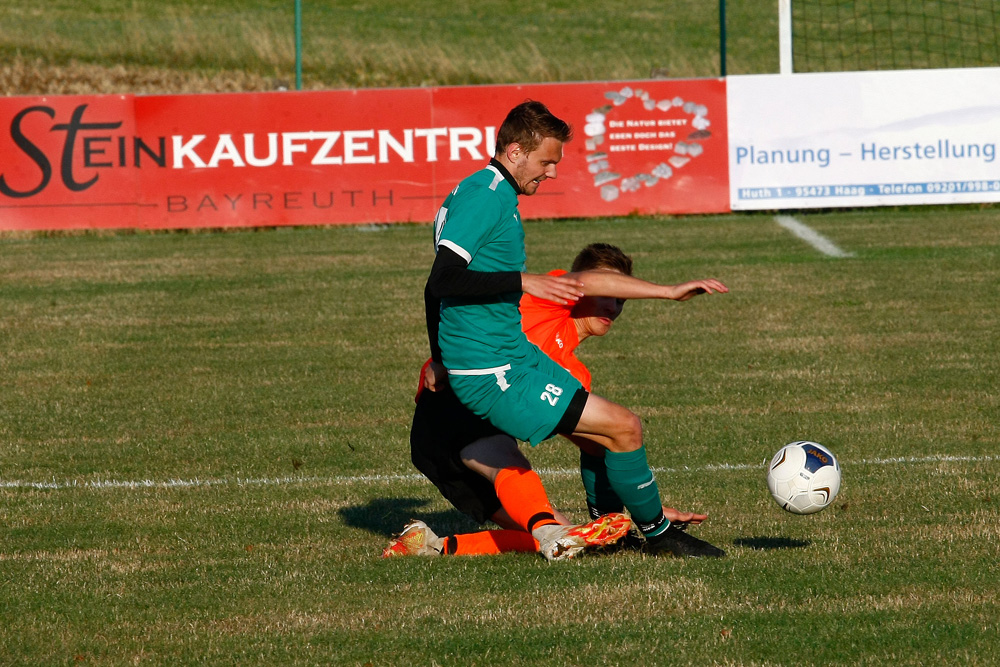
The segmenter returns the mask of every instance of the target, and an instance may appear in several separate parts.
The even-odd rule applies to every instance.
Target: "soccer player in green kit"
[[[453,392],[466,407],[501,430],[533,446],[557,433],[592,442],[604,456],[583,457],[598,470],[583,472],[583,480],[606,478],[644,536],[646,551],[680,556],[721,557],[725,552],[673,526],[663,512],[658,487],[647,460],[639,418],[628,409],[586,391],[578,380],[529,342],[522,331],[518,306],[522,292],[558,303],[573,303],[583,296],[604,296],[599,285],[589,287],[573,278],[525,273],[524,233],[518,208],[518,195],[532,196],[544,180],[556,178],[564,143],[572,138],[571,128],[539,102],[529,100],[511,109],[498,132],[496,154],[488,166],[463,180],[445,199],[434,224],[435,259],[425,291],[432,358],[444,364]],[[517,468],[522,459],[515,443],[509,448],[497,447],[494,441],[484,440],[482,450],[462,453],[472,460],[467,465],[489,479]]]

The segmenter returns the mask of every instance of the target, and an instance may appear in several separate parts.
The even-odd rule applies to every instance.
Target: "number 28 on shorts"
[[[547,402],[554,408],[563,392],[563,388],[551,384],[547,384],[544,391],[540,394],[540,399]]]

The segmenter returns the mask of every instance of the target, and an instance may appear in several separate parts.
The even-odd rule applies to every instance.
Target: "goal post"
[[[792,19],[792,0],[778,0],[779,26],[779,70],[781,74],[791,74],[793,71],[793,50],[792,38],[793,34]]]

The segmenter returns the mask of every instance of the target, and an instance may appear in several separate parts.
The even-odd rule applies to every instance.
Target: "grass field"
[[[731,293],[684,303],[630,303],[611,336],[584,344],[581,355],[594,372],[596,390],[640,413],[665,503],[711,514],[697,533],[730,552],[722,562],[680,561],[620,552],[553,564],[529,555],[384,561],[378,555],[392,533],[414,516],[444,533],[473,530],[410,466],[406,444],[417,371],[426,354],[421,292],[431,258],[430,229],[418,225],[184,233],[0,234],[0,664],[577,665],[997,665],[1000,441],[1000,208],[959,207],[802,214],[796,216],[855,256],[828,258],[785,232],[769,214],[531,223],[526,227],[531,271],[566,266],[579,246],[601,239],[632,252],[640,276],[663,282],[715,275],[730,285]],[[715,76],[719,72],[717,3],[684,0],[594,4],[581,11],[579,3],[317,3],[305,1],[305,88]],[[294,82],[291,2],[57,0],[36,5],[0,0],[0,94],[145,93],[271,90]],[[784,442],[817,439],[838,453],[845,471],[841,495],[827,511],[805,518],[782,513],[763,487],[764,463]],[[729,73],[775,72],[778,60],[775,5],[740,0],[729,3]],[[528,452],[558,507],[581,520],[586,510],[572,445],[554,439]]]
[[[491,0],[465,2],[364,0],[350,3],[302,1],[303,88],[310,89],[595,80],[644,79],[654,75],[684,78],[720,75],[718,3],[695,0],[608,2],[581,9],[578,3],[562,0],[525,4]],[[195,3],[188,0],[57,0],[38,5],[0,0],[0,94],[143,93],[269,90],[295,85],[294,3],[289,0],[242,0]],[[744,0],[728,2],[728,73],[757,73],[778,71],[777,7]]]
[[[550,564],[535,556],[381,560],[378,555],[391,533],[415,516],[444,533],[474,529],[409,466],[406,440],[417,370],[425,355],[420,293],[430,261],[430,230],[424,226],[283,229],[257,232],[0,236],[0,664],[26,664],[678,664],[760,665],[995,664],[1000,614],[995,567],[1000,551],[998,392],[1000,376],[1000,209],[967,207],[803,214],[799,218],[856,256],[829,259],[787,233],[768,214],[528,223],[529,270],[566,266],[577,248],[595,239],[617,243],[635,256],[638,274],[660,282],[715,275],[731,286],[730,294],[683,303],[629,303],[611,335],[582,346],[598,392],[634,408],[644,420],[650,454],[666,503],[711,514],[697,534],[728,549],[729,557],[717,562],[683,561],[620,553]],[[841,495],[830,509],[808,518],[785,514],[769,499],[763,481],[763,463],[781,444],[800,437],[823,441],[839,455],[845,472]],[[577,519],[586,513],[572,446],[554,439],[528,452],[558,506]]]
[[[523,3],[487,0],[477,2],[360,0],[349,2],[302,0],[302,68],[304,89],[632,79],[712,77],[720,75],[719,3],[713,0],[637,0],[596,3],[585,8],[569,0]],[[41,4],[0,0],[0,95],[262,91],[294,87],[296,51],[292,0],[87,0],[49,0]],[[985,0],[970,4],[946,0],[878,4],[799,1],[795,4],[797,71],[912,67],[996,65],[995,18]],[[771,73],[779,71],[778,3],[753,0],[726,0],[726,70],[729,75]]]

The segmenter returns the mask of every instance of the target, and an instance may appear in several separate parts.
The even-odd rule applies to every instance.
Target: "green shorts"
[[[487,419],[500,430],[534,446],[559,432],[572,432],[578,422],[588,395],[577,379],[539,350],[532,346],[534,351],[525,359],[494,368],[467,370],[449,370],[449,382],[460,401],[476,414]]]

